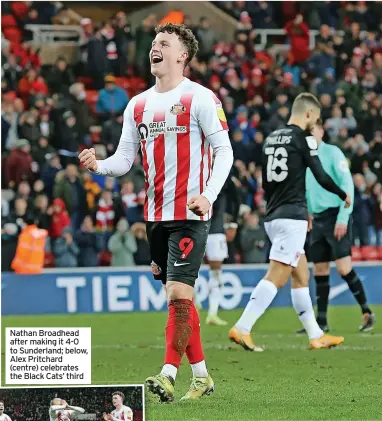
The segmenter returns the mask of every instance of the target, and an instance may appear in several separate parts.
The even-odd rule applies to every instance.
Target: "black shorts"
[[[309,256],[314,263],[330,262],[344,257],[351,256],[352,238],[352,222],[350,217],[349,219],[347,232],[341,240],[337,240],[334,235],[334,230],[339,209],[340,208],[330,208],[321,213],[313,215],[313,226],[310,235],[310,249]]]
[[[176,281],[194,286],[195,282],[198,277],[199,271],[205,252],[211,221],[185,220],[182,221],[147,222],[146,225],[147,234],[150,247],[152,263],[151,263],[154,279],[161,280],[164,285],[168,281]]]

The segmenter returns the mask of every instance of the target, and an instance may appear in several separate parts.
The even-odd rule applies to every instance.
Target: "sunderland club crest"
[[[179,102],[171,107],[170,112],[175,115],[180,115],[186,112],[186,108],[183,104]]]

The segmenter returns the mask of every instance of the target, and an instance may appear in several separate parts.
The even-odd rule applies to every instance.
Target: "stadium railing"
[[[79,40],[81,32],[81,27],[76,25],[26,25],[25,29],[32,32],[32,37],[31,44],[52,44],[64,46],[76,46],[79,44]]]

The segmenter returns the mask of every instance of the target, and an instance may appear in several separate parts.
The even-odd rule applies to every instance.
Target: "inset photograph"
[[[53,387],[9,388],[0,388],[0,421],[70,421],[76,420],[133,421],[145,421],[144,394],[143,385],[112,385],[114,386]]]

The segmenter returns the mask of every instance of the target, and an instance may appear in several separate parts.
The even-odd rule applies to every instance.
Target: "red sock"
[[[200,362],[204,360],[204,355],[201,341],[200,332],[200,322],[198,313],[194,303],[192,303],[193,315],[193,330],[192,335],[189,340],[188,345],[186,349],[186,354],[190,364],[195,364]]]
[[[166,348],[164,364],[171,364],[178,368],[180,364],[181,360],[193,331],[193,303],[191,300],[183,299],[178,299],[169,301],[168,310],[168,319],[166,329]]]

